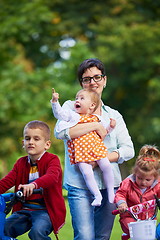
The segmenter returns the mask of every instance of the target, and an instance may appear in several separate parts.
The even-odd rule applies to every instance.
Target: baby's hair
[[[152,171],[155,178],[158,178],[159,174],[160,164],[160,152],[156,146],[154,145],[145,145],[140,149],[139,153],[138,157],[137,157],[135,165],[132,171],[134,175],[135,174],[138,172],[139,172],[144,175],[145,175]]]
[[[96,109],[97,109],[100,103],[100,98],[97,92],[96,92],[91,89],[80,89],[82,90],[78,91],[77,95],[78,94],[81,92],[86,92],[90,95],[91,99],[95,104],[94,112]]]
[[[29,122],[25,125],[23,133],[24,133],[27,128],[32,129],[41,129],[43,131],[45,139],[48,140],[50,139],[50,129],[48,125],[44,122],[43,121],[33,120],[35,121],[31,121]]]

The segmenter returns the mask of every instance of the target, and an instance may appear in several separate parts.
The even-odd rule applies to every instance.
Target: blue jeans
[[[21,211],[14,212],[11,216],[6,219],[5,226],[5,235],[8,236],[15,238],[20,235],[24,234],[25,232],[29,231],[29,233],[28,235],[30,239],[35,240],[51,240],[51,238],[47,236],[53,231],[53,229],[52,224],[49,216],[47,212],[47,211],[42,210],[30,211],[25,210],[21,210]]]
[[[160,223],[159,223],[156,228],[156,239],[159,240],[160,240]]]
[[[112,210],[116,209],[115,204],[113,204],[109,203],[108,198],[107,191],[106,189],[102,190],[101,191],[102,197],[103,197],[101,206],[97,207],[92,207],[91,204],[93,200],[93,197],[89,190],[80,189],[70,186],[68,186],[68,200],[70,208],[70,210],[72,218],[72,224],[74,231],[74,240],[109,240],[113,225],[115,217],[112,214]]]

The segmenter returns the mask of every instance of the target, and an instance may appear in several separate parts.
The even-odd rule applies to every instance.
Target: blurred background
[[[154,144],[160,147],[160,2],[156,0],[108,0],[104,1],[78,0],[31,0],[0,0],[0,177],[2,177],[10,170],[17,159],[25,154],[22,148],[22,134],[24,125],[29,121],[37,119],[48,123],[52,131],[52,145],[50,152],[58,155],[63,167],[64,161],[63,141],[55,139],[53,132],[56,120],[52,114],[50,103],[52,86],[60,93],[60,103],[68,99],[74,99],[75,94],[80,87],[77,78],[77,67],[84,59],[92,57],[98,58],[104,62],[108,79],[107,86],[103,94],[104,103],[119,111],[123,116],[135,146],[136,156],[142,144]],[[123,176],[127,175],[135,159],[122,165]]]

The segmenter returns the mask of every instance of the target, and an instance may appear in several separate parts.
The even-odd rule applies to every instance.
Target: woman
[[[96,131],[102,138],[109,152],[108,157],[112,165],[114,176],[114,183],[115,191],[119,186],[120,182],[122,181],[120,171],[118,165],[134,157],[134,150],[133,145],[124,121],[120,113],[119,112],[104,105],[102,101],[101,101],[95,113],[107,119],[110,118],[115,119],[116,123],[115,129],[107,136],[107,131],[101,124],[96,122],[80,124],[60,132],[57,131],[59,120],[57,123],[55,130],[55,136],[59,139],[63,139],[65,144],[65,159],[64,182],[64,186],[68,191],[68,198],[72,220],[72,224],[74,231],[74,240],[109,240],[114,221],[114,217],[111,212],[115,208],[114,204],[109,203],[107,193],[103,183],[103,179],[101,171],[97,165],[93,166],[96,180],[103,197],[101,206],[95,207],[91,206],[91,202],[93,201],[93,196],[87,188],[82,175],[77,165],[71,165],[69,159],[66,142],[71,139],[78,137],[91,131]],[[97,59],[85,59],[80,65],[78,71],[78,78],[82,88],[93,89],[101,98],[103,90],[106,87],[107,79],[105,72],[103,63]],[[63,109],[74,109],[74,102],[70,101],[66,101],[63,105]]]

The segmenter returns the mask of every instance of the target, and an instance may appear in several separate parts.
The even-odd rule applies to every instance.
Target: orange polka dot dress
[[[105,158],[107,155],[107,149],[102,140],[96,132],[97,131],[94,131],[90,132],[77,138],[72,139],[67,142],[69,155],[71,164],[75,164],[79,162],[91,162],[99,160],[102,158]],[[78,124],[82,123],[95,122],[99,122],[99,120],[97,116],[93,115],[81,115],[80,122],[79,120]]]

